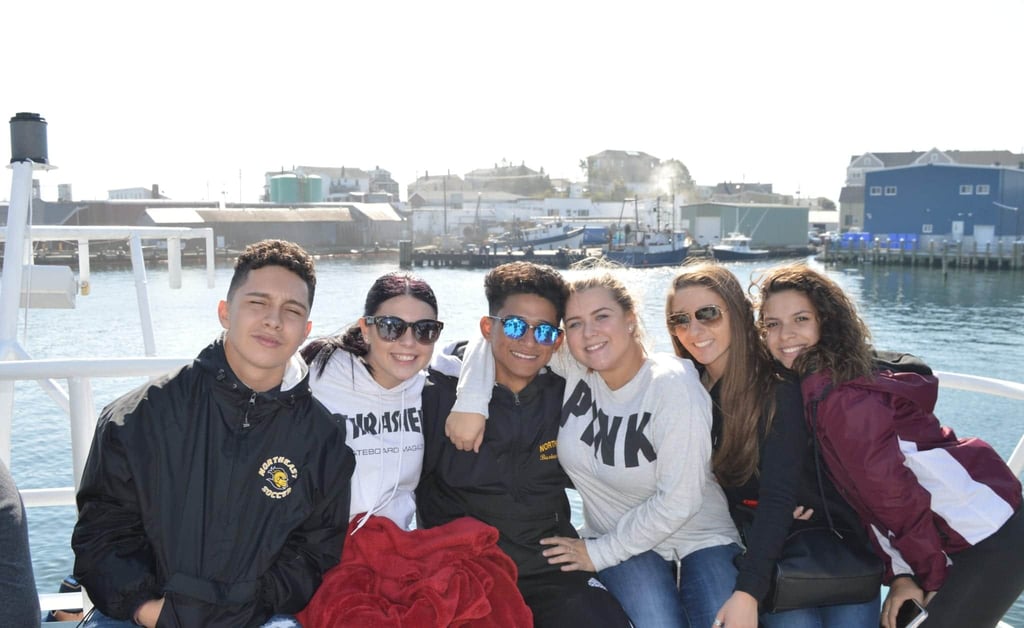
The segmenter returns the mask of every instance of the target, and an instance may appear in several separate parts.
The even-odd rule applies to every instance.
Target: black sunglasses
[[[397,341],[404,335],[407,328],[411,327],[416,341],[422,344],[428,345],[436,342],[444,325],[441,321],[425,319],[414,322],[408,322],[400,318],[392,316],[367,316],[363,318],[367,325],[375,325],[378,334],[382,340],[389,342]]]
[[[537,325],[532,325],[528,323],[520,316],[507,316],[503,317],[489,316],[490,318],[501,322],[504,334],[509,338],[515,340],[522,338],[528,330],[532,329],[534,338],[538,344],[549,346],[553,345],[557,340],[562,331],[561,329],[549,323],[543,322]]]
[[[710,324],[715,323],[721,319],[723,311],[719,306],[711,304],[701,307],[695,310],[692,315],[685,313],[675,313],[668,316],[667,321],[668,326],[672,328],[679,327],[687,330],[693,318],[703,324]]]

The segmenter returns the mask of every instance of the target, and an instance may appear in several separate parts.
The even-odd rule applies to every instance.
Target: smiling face
[[[671,299],[669,308],[672,314],[684,313],[689,315],[690,322],[687,326],[677,325],[672,329],[672,333],[695,361],[705,366],[713,383],[722,377],[726,367],[731,340],[730,314],[723,299],[712,289],[702,286],[690,286],[676,290]],[[722,314],[714,320],[702,321],[694,313],[703,308],[714,305]]]
[[[786,367],[791,368],[797,357],[818,343],[820,339],[820,325],[816,310],[808,297],[802,292],[795,290],[784,290],[770,295],[762,305],[761,312],[766,335],[767,346],[772,356]]]
[[[610,388],[617,389],[629,382],[639,369],[644,359],[643,349],[634,335],[636,316],[631,312],[626,312],[614,298],[610,290],[603,287],[595,287],[573,292],[567,303],[565,327],[568,346],[574,358],[584,366],[598,373]]]
[[[370,349],[364,359],[371,366],[374,379],[383,387],[390,389],[413,376],[428,365],[433,353],[433,344],[425,345],[415,340],[412,328],[408,327],[397,340],[390,342],[383,339],[378,333],[375,325],[368,325],[362,317],[358,324]],[[426,319],[435,320],[437,315],[433,308],[423,301],[412,296],[403,294],[383,301],[372,316],[393,316],[410,323]]]
[[[561,345],[563,336],[559,336],[554,345],[544,345],[537,342],[534,335],[534,329],[529,329],[520,339],[511,339],[503,332],[501,321],[485,316],[480,322],[482,334],[489,339],[496,366],[496,381],[517,393],[533,380],[542,367],[548,364],[554,351]],[[523,294],[510,295],[495,315],[499,318],[509,316],[520,316],[530,325],[538,325],[544,321],[557,327],[558,319],[555,306],[547,299],[535,294]]]
[[[309,320],[309,294],[306,282],[293,272],[281,266],[270,265],[249,271],[244,282],[235,289],[228,301],[221,301],[218,306],[218,316],[225,331],[224,348],[229,366],[240,380],[255,391],[265,391],[280,384],[288,361],[308,335],[311,327]]]

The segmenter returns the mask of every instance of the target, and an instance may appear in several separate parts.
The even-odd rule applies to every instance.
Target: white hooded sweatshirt
[[[332,354],[322,374],[317,375],[317,367],[312,369],[310,383],[314,396],[330,411],[341,416],[346,430],[346,442],[356,455],[356,466],[351,489],[350,520],[365,513],[387,517],[404,529],[410,529],[415,511],[414,491],[418,483],[422,466],[424,445],[421,415],[421,394],[426,372],[420,372],[391,389],[384,388],[373,379],[362,360],[340,348]]]
[[[385,388],[374,379],[361,359],[339,348],[330,357],[322,374],[317,375],[318,367],[311,368],[310,385],[314,395],[327,409],[342,418],[346,432],[346,443],[354,452],[356,461],[351,490],[350,521],[363,513],[387,517],[403,529],[410,529],[415,513],[415,490],[421,475],[424,447],[422,430],[421,395],[427,372],[422,371],[391,389]],[[457,375],[461,362],[448,354],[453,350],[450,346],[440,355],[436,352],[431,366],[448,374]]]

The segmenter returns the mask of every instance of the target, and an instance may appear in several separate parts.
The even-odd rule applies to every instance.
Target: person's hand
[[[133,619],[137,624],[151,628],[155,628],[164,604],[164,598],[152,599],[140,605],[136,610]]]
[[[810,520],[814,513],[814,511],[812,508],[806,508],[803,506],[797,506],[793,513],[793,518],[797,520]]]
[[[758,601],[750,594],[740,591],[735,591],[718,611],[715,617],[714,627],[724,626],[731,628],[758,628]]]
[[[897,628],[896,618],[901,607],[906,600],[914,599],[925,606],[925,593],[911,577],[898,577],[889,584],[889,592],[882,606],[881,622],[882,628]],[[928,602],[934,596],[934,592],[930,592]]]
[[[484,430],[486,425],[486,416],[475,413],[452,412],[446,419],[445,428],[445,434],[459,451],[473,451],[479,454],[479,449],[483,439]]]
[[[585,541],[577,538],[563,537],[552,537],[539,540],[541,544],[551,546],[542,552],[550,564],[561,565],[561,571],[577,571],[596,572],[595,567],[588,554]]]

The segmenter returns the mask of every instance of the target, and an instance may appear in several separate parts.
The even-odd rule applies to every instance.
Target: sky
[[[7,2],[2,10],[0,116],[9,119],[19,112],[36,112],[46,118],[51,171],[39,174],[44,200],[56,200],[57,184],[70,182],[75,200],[105,199],[109,189],[158,186],[173,200],[257,201],[267,172],[300,165],[388,169],[403,191],[418,176],[521,163],[555,177],[581,179],[580,160],[604,150],[630,150],[682,161],[700,186],[726,181],[772,183],[776,192],[837,200],[851,156],[872,152],[942,149],[1024,151],[1024,83],[1021,79],[1024,1],[866,0],[856,2],[717,0],[544,1],[303,1],[105,1]],[[0,199],[10,198],[10,169],[0,173]],[[9,161],[9,139],[0,157]]]

